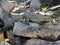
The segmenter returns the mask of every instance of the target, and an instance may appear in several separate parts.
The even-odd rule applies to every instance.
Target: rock
[[[28,26],[24,24],[19,22],[20,23],[15,23],[14,30],[13,29],[14,34],[18,35],[19,36],[27,37],[34,38],[39,38],[37,37],[47,40],[51,40],[49,41],[53,40],[52,41],[58,40],[57,39],[60,35],[60,30],[56,29],[55,30],[53,25],[53,29],[49,28],[46,28],[47,25],[40,26],[36,23],[28,23],[31,25]],[[24,28],[23,29],[23,27],[24,27]],[[41,28],[41,29],[40,30],[40,28]]]
[[[41,29],[40,31],[36,31],[39,33],[35,34],[39,36],[43,39],[52,41],[50,40],[57,40],[57,39],[60,34],[59,31],[60,33],[60,31],[55,30],[57,31],[54,30],[46,29]]]
[[[10,13],[13,8],[14,8],[15,4],[14,3],[10,3],[5,0],[6,1],[2,0],[1,1],[1,7],[3,11],[4,15],[8,16],[9,17],[10,17]],[[9,8],[8,9],[8,7],[9,7]]]
[[[50,45],[51,42],[50,41],[46,41],[38,39],[30,39],[32,40],[27,40],[27,42],[23,45]]]
[[[37,0],[31,0],[30,7],[33,8],[40,8],[41,5],[39,1]]]
[[[31,12],[32,12],[37,9],[39,10],[41,5],[41,3],[37,0],[31,0],[30,4],[30,8]]]
[[[59,29],[60,25],[60,24],[56,25],[54,25],[50,23],[51,24],[47,24],[43,25],[44,26],[40,29],[42,30],[37,30],[38,34],[37,32],[37,35],[45,39],[50,40],[50,39],[53,40],[57,40],[57,39],[60,35],[60,27]]]
[[[52,41],[51,45],[60,45],[60,40],[57,41],[53,42]]]
[[[1,0],[1,6],[5,11],[9,13],[11,10],[12,8],[13,10],[14,5],[15,7],[14,3],[11,3],[6,0]],[[8,9],[8,7],[9,7],[9,8]]]
[[[32,45],[60,45],[60,41],[58,41],[52,42],[43,40],[37,39],[30,39],[32,40],[27,40],[27,42],[23,45],[29,45],[27,44]]]
[[[4,21],[5,25],[11,20],[11,16],[10,13],[13,8],[14,8],[15,4],[14,3],[10,3],[6,1],[8,0],[1,0],[0,4],[1,2],[0,8],[2,9],[0,11],[1,19]]]
[[[14,26],[13,33],[16,35],[26,37],[30,37],[30,38],[35,36],[36,38],[36,35],[34,33],[37,31],[34,31],[39,29],[39,25],[36,23],[29,23],[29,25],[23,24],[25,23],[17,22],[16,22]]]
[[[59,40],[55,42],[57,45],[60,45],[60,40]]]

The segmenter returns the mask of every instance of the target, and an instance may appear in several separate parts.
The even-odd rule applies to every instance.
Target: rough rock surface
[[[40,4],[41,5],[39,1],[37,0],[31,0],[30,7],[33,8],[40,8]]]
[[[30,39],[32,40],[28,40],[24,45],[50,45],[51,42],[38,39]]]
[[[15,26],[13,32],[15,34],[20,36],[23,36],[23,37],[38,38],[38,37],[46,40],[57,40],[60,35],[60,31],[59,28],[57,28],[57,27],[59,27],[58,25],[56,27],[54,25],[48,25],[47,24],[42,26],[40,26],[37,23],[30,23],[30,25],[28,26],[22,23],[20,23],[21,22],[15,24]],[[49,27],[47,28],[47,26]],[[24,27],[24,28],[23,28]],[[40,28],[41,28],[41,29]],[[55,29],[56,28],[56,29]]]
[[[60,41],[52,42],[43,40],[37,39],[30,39],[32,40],[27,40],[27,42],[23,45],[60,45]]]
[[[14,25],[13,33],[19,36],[29,37],[33,37],[34,32],[34,28],[36,31],[39,27],[39,25],[35,23],[28,23],[31,25],[27,25],[23,23],[19,22],[15,22],[15,27]]]

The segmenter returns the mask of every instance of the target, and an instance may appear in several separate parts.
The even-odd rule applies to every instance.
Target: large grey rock
[[[39,29],[39,25],[36,23],[29,23],[29,25],[27,25],[23,23],[19,22],[15,22],[14,29],[13,27],[13,32],[15,35],[27,37],[33,37],[35,35],[34,32],[35,34],[34,30],[38,30]]]
[[[60,40],[58,41],[53,42],[44,40],[36,39],[30,39],[32,40],[27,40],[27,42],[23,45],[60,45]]]
[[[60,24],[56,25],[52,25],[50,22],[50,24],[46,24],[42,26],[44,27],[42,29],[37,31],[38,33],[36,34],[43,38],[48,39],[50,39],[57,40],[57,39],[60,35],[60,27],[59,29],[60,25]]]
[[[39,27],[40,26],[36,23],[30,23],[30,25],[28,26],[24,24],[19,22],[20,23],[16,23],[14,28],[13,33],[17,35],[26,37],[35,38],[41,37],[42,39],[51,40],[57,40],[57,39],[60,35],[60,30],[54,28],[54,25],[52,28],[54,29],[48,28],[45,27],[48,25],[44,25]],[[38,29],[41,28],[40,30]],[[50,24],[50,26],[51,26],[51,25]],[[24,28],[23,29],[23,27],[24,27]]]
[[[27,40],[27,42],[23,45],[49,45],[53,42],[47,41],[46,41],[38,39],[30,39],[32,40]]]
[[[57,40],[58,36],[60,35],[60,31],[56,30],[46,29],[41,29],[40,31],[36,31],[39,33],[36,34],[42,38],[42,39],[51,40],[52,39],[53,40]]]

